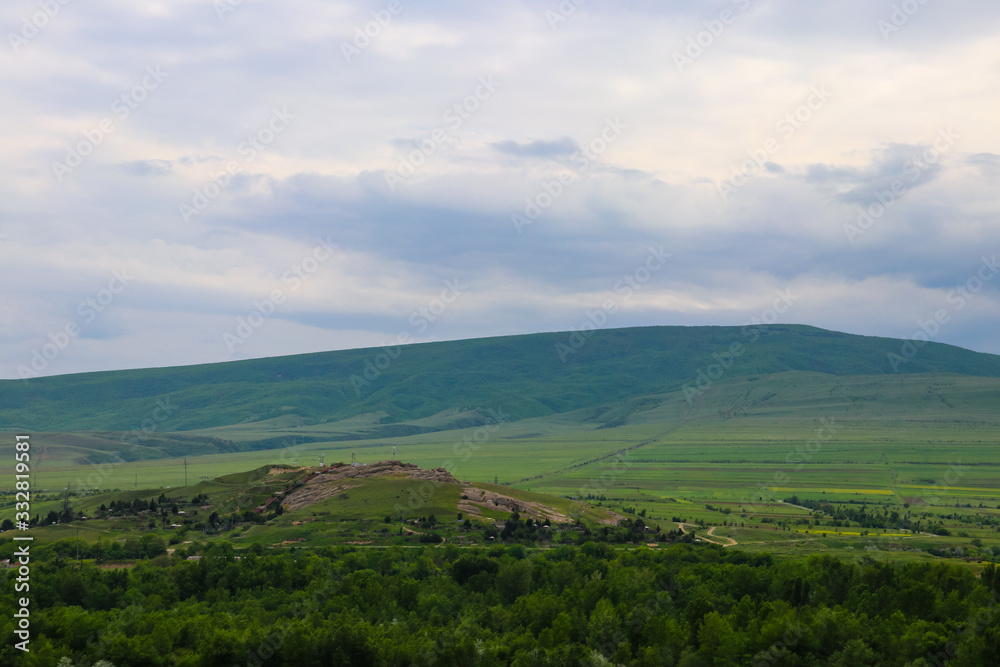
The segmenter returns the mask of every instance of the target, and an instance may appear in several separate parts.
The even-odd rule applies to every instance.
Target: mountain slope
[[[729,381],[741,376],[807,370],[835,375],[887,375],[899,373],[949,373],[1000,378],[1000,356],[978,353],[943,344],[928,343],[901,363],[904,341],[839,333],[806,326],[775,325],[756,327],[648,327],[576,333],[550,333],[411,345],[388,351],[380,348],[340,351],[182,367],[78,374],[21,381],[0,381],[0,429],[120,431],[144,428],[166,431],[187,430],[293,416],[305,425],[383,411],[383,424],[422,418],[455,409],[502,407],[508,419],[553,414],[634,397]]]

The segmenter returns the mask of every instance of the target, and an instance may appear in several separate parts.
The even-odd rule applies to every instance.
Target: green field
[[[370,463],[395,458],[427,468],[445,467],[460,480],[575,498],[618,512],[644,511],[649,522],[666,530],[676,527],[676,517],[696,525],[697,534],[723,545],[734,539],[742,548],[788,554],[825,550],[850,559],[886,553],[901,559],[929,558],[928,549],[960,549],[955,554],[1000,555],[1000,462],[997,458],[1000,415],[995,411],[1000,379],[954,375],[842,376],[796,371],[763,376],[748,376],[714,386],[690,403],[680,391],[639,397],[559,414],[402,436],[339,440],[348,429],[366,429],[378,419],[362,416],[343,422],[307,425],[283,418],[177,433],[155,433],[160,438],[182,436],[192,442],[228,442],[235,451],[186,457],[188,487],[213,490],[214,478],[269,464],[316,466],[320,460]],[[81,446],[94,434],[33,433],[33,470],[37,512],[59,504],[56,495],[68,486],[76,493],[127,492],[150,495],[144,488],[184,494],[185,458],[169,458],[85,464],[87,449]],[[891,512],[922,522],[922,530],[865,529],[857,525],[816,525],[813,510],[780,502],[793,496],[801,502],[824,501],[835,507]],[[329,520],[358,520],[387,513],[388,499],[372,497],[362,506],[335,503],[321,510]],[[254,527],[239,539],[274,544],[273,528]],[[285,445],[275,449],[242,451],[242,445],[268,439]],[[280,532],[283,540],[312,535],[317,542],[315,526]],[[359,537],[354,524],[339,537]],[[432,511],[454,509],[450,500]],[[932,525],[950,534],[930,535]],[[446,423],[458,412],[437,419]]]
[[[0,381],[0,429],[75,432],[135,432],[144,451],[134,452],[141,458],[229,449],[234,445],[221,441],[195,441],[164,443],[160,453],[156,435],[243,424],[282,426],[317,426],[340,439],[392,437],[477,424],[490,419],[490,410],[501,409],[510,420],[552,416],[676,391],[710,389],[744,377],[762,377],[796,371],[837,377],[880,376],[887,380],[914,374],[959,374],[967,377],[1000,378],[1000,357],[929,342],[903,363],[896,362],[904,341],[853,335],[792,324],[750,327],[647,327],[595,331],[569,355],[563,350],[572,334],[565,332],[409,345],[389,352],[380,348],[351,350],[172,368],[132,370]],[[607,425],[617,424],[623,415],[613,410],[597,418]],[[712,400],[702,393],[694,408]],[[830,394],[831,402],[850,397]],[[725,404],[724,409],[739,409],[739,404]],[[765,400],[760,393],[747,401]]]

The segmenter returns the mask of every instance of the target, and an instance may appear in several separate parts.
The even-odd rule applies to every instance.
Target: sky
[[[0,379],[201,363],[329,350],[526,333],[654,325],[742,325],[753,322],[806,324],[849,333],[933,340],[1000,355],[1000,186],[1000,5],[993,0],[725,0],[707,1],[495,0],[491,2],[187,0],[11,0],[0,7],[0,173]]]

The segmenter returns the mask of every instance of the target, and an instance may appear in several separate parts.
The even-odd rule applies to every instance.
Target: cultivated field
[[[648,522],[670,530],[680,518],[706,540],[781,553],[828,550],[850,558],[890,552],[894,558],[930,557],[927,548],[960,549],[951,555],[981,554],[979,548],[1000,550],[1000,462],[997,458],[1000,417],[993,408],[1000,391],[1000,380],[959,376],[834,377],[816,373],[794,372],[722,382],[690,401],[677,391],[551,416],[504,422],[502,404],[494,409],[502,418],[472,427],[396,437],[343,441],[333,440],[377,424],[380,415],[360,416],[344,422],[302,426],[287,418],[172,434],[237,443],[274,439],[278,448],[187,457],[188,486],[269,463],[315,467],[320,460],[370,463],[395,458],[427,468],[445,467],[458,479],[580,499],[619,512],[644,512]],[[34,508],[44,513],[67,483],[74,492],[176,488],[185,484],[183,458],[85,464],[88,434],[34,434],[33,447],[44,454],[34,460],[35,490],[46,490]],[[865,528],[850,520],[834,527],[825,516],[801,505],[810,501],[834,503],[828,507],[890,514],[921,522],[921,530]],[[799,506],[781,502],[795,496]],[[454,412],[437,419],[455,420]],[[429,418],[410,425],[433,423]]]

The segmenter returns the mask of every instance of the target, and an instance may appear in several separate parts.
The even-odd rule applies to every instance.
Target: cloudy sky
[[[209,362],[415,341],[634,325],[741,325],[756,318],[879,336],[910,337],[935,316],[934,340],[999,354],[1000,242],[1000,6],[995,1],[747,0],[688,1],[500,0],[485,2],[190,0],[148,1],[12,0],[2,5],[0,201],[0,378]]]

